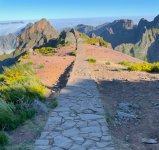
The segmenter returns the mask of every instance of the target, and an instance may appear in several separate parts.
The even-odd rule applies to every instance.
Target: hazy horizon
[[[48,20],[68,20],[83,19],[94,19],[98,18],[103,19],[110,19],[112,22],[113,18],[114,20],[117,19],[130,19],[134,21],[134,19],[138,19],[138,20],[142,18],[144,18],[148,20],[148,21],[152,21],[154,18],[155,17],[158,15],[159,15],[159,14],[157,14],[153,16],[112,16],[108,17],[110,16],[104,17],[90,17],[76,18],[51,18],[43,17],[36,19],[23,19],[13,20],[15,19],[9,20],[0,20],[0,23],[12,22],[29,21],[37,21],[43,18],[46,18]]]
[[[70,28],[75,26],[79,24],[82,24],[95,26],[102,25],[102,24],[111,22],[117,19],[132,19],[136,25],[141,18],[142,18],[141,16],[135,17],[130,17],[126,16],[128,17],[106,17],[88,18],[82,18],[62,19],[48,19],[51,23],[54,28],[60,32],[65,28]],[[39,20],[13,20],[11,21],[0,21],[0,36],[6,35],[10,33],[14,33],[18,31],[27,25],[27,24],[31,22],[33,23]],[[149,21],[153,20],[155,16],[148,16],[143,18],[147,19]]]

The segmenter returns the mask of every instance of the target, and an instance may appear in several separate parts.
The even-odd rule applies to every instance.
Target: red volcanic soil
[[[37,77],[41,80],[42,84],[48,87],[52,87],[56,85],[59,80],[59,77],[65,72],[66,68],[70,66],[71,64],[75,59],[75,57],[70,55],[74,48],[73,46],[66,46],[68,47],[63,47],[57,50],[57,53],[53,56],[46,56],[39,54],[34,55],[30,55],[29,59],[28,59],[24,61],[29,62],[29,61],[34,62],[33,63],[34,69],[35,67]]]
[[[116,63],[118,63],[122,61],[137,62],[139,63],[143,61],[140,60],[125,54],[119,52],[109,48],[107,48],[96,46],[90,45],[84,44],[86,45],[82,45],[84,46],[82,47],[86,49],[86,53],[88,57],[92,57],[95,58],[100,61],[110,61]]]

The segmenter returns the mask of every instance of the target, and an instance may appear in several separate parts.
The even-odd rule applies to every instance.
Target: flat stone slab
[[[47,122],[44,128],[44,130],[41,134],[40,138],[35,142],[35,150],[47,149],[50,150],[114,150],[111,137],[108,130],[107,124],[105,119],[103,106],[102,106],[100,97],[95,81],[91,77],[89,70],[89,65],[87,61],[85,61],[86,57],[85,52],[82,48],[78,53],[74,67],[66,87],[62,90],[57,98],[58,102],[58,107],[51,112]]]

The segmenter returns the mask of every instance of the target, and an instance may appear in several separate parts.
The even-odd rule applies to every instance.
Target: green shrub
[[[88,44],[94,45],[99,44],[99,46],[109,47],[108,46],[108,42],[106,42],[103,38],[99,37],[95,37],[88,39],[88,42],[87,40]]]
[[[43,64],[39,64],[37,67],[37,69],[41,69],[45,67],[45,65]]]
[[[0,101],[0,129],[8,129],[6,130],[14,129],[26,120],[34,116],[35,112],[34,109],[30,108],[30,105],[27,103],[15,104],[15,105],[12,103],[6,103],[5,101],[1,100]]]
[[[108,61],[104,64],[108,65],[111,65],[111,62]]]
[[[155,63],[150,63],[146,62],[140,63],[132,63],[123,61],[123,62],[118,63],[120,64],[128,67],[128,70],[133,71],[139,71],[150,72],[154,73],[157,72],[155,73],[159,72],[159,62]]]
[[[0,146],[4,146],[8,144],[8,137],[4,132],[0,131]]]
[[[56,98],[53,98],[50,103],[50,107],[53,109],[57,107],[58,105],[58,103]]]
[[[28,78],[32,77],[34,75],[34,71],[32,65],[29,63],[25,63],[27,64],[17,64],[11,67],[7,68],[3,68],[4,70],[2,75],[1,76],[1,81],[3,78],[4,83],[9,84],[19,83],[24,82],[28,80]]]
[[[18,62],[20,62],[24,60],[25,59],[29,59],[30,54],[28,50],[26,53],[27,54],[25,54],[18,59]]]
[[[128,70],[133,71],[140,71],[151,72],[152,66],[152,64],[145,62],[144,63],[136,64],[131,64],[128,68]]]
[[[80,37],[85,40],[89,40],[89,38],[86,34],[82,33],[79,33],[79,37]]]
[[[16,105],[16,111],[14,112],[15,114],[15,119],[9,124],[7,124],[6,129],[11,130],[16,128],[20,125],[25,121],[28,119],[32,118],[35,114],[35,110],[34,109],[29,107],[30,106],[26,106],[22,104],[18,104],[20,105]]]
[[[94,45],[99,42],[95,39],[97,38],[91,38],[88,40],[88,44]]]
[[[57,52],[56,48],[48,47],[44,47],[40,48],[37,48],[33,50],[37,53],[41,53],[40,54],[49,56],[53,55]]]
[[[96,59],[92,58],[90,58],[85,61],[88,61],[90,63],[96,63]]]
[[[19,101],[30,101],[36,98],[43,99],[45,94],[45,88],[35,76],[35,74],[31,64],[29,63],[25,64],[17,64],[9,68],[4,68],[4,70],[3,74],[0,75],[0,97],[4,100],[8,101],[9,102],[13,102],[14,104],[19,103],[21,102]]]
[[[118,63],[121,65],[126,66],[130,66],[131,63],[126,61],[122,61]]]
[[[77,50],[73,50],[71,54],[74,56],[78,55],[77,54]]]
[[[157,72],[155,73],[159,72],[159,62],[154,63],[152,65],[151,72],[155,72],[153,73]]]
[[[9,104],[4,101],[1,99],[0,100],[0,127],[1,129],[6,127],[8,124],[13,123],[13,122],[15,118],[14,112],[13,111],[15,110],[14,105]]]
[[[26,120],[34,116],[35,112],[34,109],[30,108],[30,107],[27,103],[15,104],[17,105],[6,103],[5,101],[1,100],[0,103],[0,129],[5,129],[7,130],[14,129]]]
[[[9,68],[4,68],[3,74],[0,75],[0,129],[2,129],[9,130],[14,129],[21,124],[26,120],[34,116],[35,112],[36,111],[32,108],[31,108],[30,104],[35,98],[43,100],[45,97],[45,91],[46,89],[35,76],[35,73],[32,67],[32,63],[20,64],[19,63]]]

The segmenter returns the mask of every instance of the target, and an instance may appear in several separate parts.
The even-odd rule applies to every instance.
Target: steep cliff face
[[[106,23],[104,24],[93,28],[86,25],[87,26],[82,25],[82,26],[80,25],[76,27],[77,29],[77,30],[90,36],[93,34],[103,37],[105,40],[111,43],[113,47],[115,47],[123,43],[135,43],[135,41],[136,25],[132,22],[134,21],[126,19],[128,20],[121,19],[123,20],[115,20],[114,22],[110,23]],[[82,28],[79,28],[80,27]]]
[[[159,51],[159,43],[158,45],[159,39],[159,15],[155,17],[153,21],[150,22],[146,20],[143,18],[139,21],[138,25],[133,29],[135,33],[134,40],[136,42],[131,42],[127,41],[122,43],[122,44],[116,46],[115,49],[117,50],[128,54],[141,59],[144,60],[148,60],[146,61],[152,62],[159,61],[159,55],[158,57]]]
[[[135,39],[136,33],[135,35],[136,30],[136,26],[134,24],[132,20],[117,20],[112,23],[111,23],[106,26],[105,31],[102,32],[100,36],[104,38],[106,40],[111,43],[113,47],[115,47],[120,44],[125,43],[135,43]]]
[[[5,36],[0,36],[0,55],[1,55],[5,54],[10,53],[16,49],[16,36],[13,34],[9,34]]]
[[[46,19],[43,19],[30,26],[23,31],[22,32],[21,34],[17,36],[17,48],[20,49],[24,49],[38,47],[42,46],[50,42],[50,40],[57,39],[58,35],[58,33],[51,25]]]

